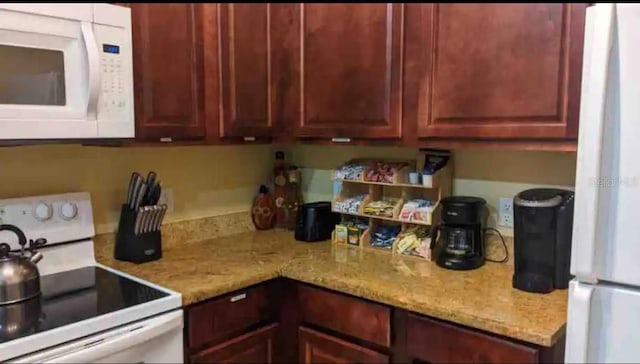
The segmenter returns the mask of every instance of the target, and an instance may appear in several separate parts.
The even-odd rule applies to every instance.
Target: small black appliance
[[[331,203],[327,201],[302,204],[298,209],[296,226],[295,231],[295,239],[299,241],[310,242],[329,240],[336,224],[340,221],[339,215],[331,212]]]
[[[485,260],[484,234],[487,213],[485,199],[469,196],[451,196],[440,200],[441,210],[441,224],[434,226],[431,232],[431,243],[435,250],[435,260],[438,265],[445,268],[457,270],[468,270],[477,268],[483,265]]]
[[[568,287],[568,283],[571,278],[570,271],[570,264],[574,201],[574,192],[560,189],[530,189],[521,192],[514,197],[514,273],[512,281],[513,287],[525,291],[539,293],[547,293],[557,289],[564,289]]]

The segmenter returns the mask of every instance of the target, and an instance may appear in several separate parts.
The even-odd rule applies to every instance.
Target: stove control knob
[[[66,202],[60,206],[60,214],[63,219],[67,221],[71,220],[77,216],[78,210],[77,206],[75,203],[71,202]]]
[[[33,213],[34,217],[38,220],[43,222],[50,219],[52,216],[52,209],[51,205],[45,202],[39,202],[35,207]]]

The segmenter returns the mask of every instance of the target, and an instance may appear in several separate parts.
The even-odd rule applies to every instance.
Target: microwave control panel
[[[98,109],[99,120],[120,121],[128,119],[133,106],[132,93],[132,59],[130,39],[127,39],[127,33],[120,28],[116,27],[99,25],[94,25],[96,35],[98,43],[98,49],[100,53],[101,87]]]

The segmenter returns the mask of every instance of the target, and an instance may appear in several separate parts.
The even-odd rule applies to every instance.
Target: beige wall
[[[145,174],[151,169],[156,171],[164,186],[174,188],[175,211],[168,215],[165,221],[175,221],[249,210],[259,184],[269,181],[273,157],[272,146],[219,146],[114,148],[102,147],[84,147],[76,145],[10,147],[0,148],[0,198],[82,191],[91,192],[96,228],[99,233],[114,231],[119,216],[120,206],[124,201],[130,174],[134,169]]]
[[[453,153],[454,169],[453,194],[482,196],[487,200],[491,214],[489,221],[490,226],[496,226],[496,207],[500,197],[512,197],[518,192],[528,188],[544,186],[552,186],[573,189],[575,178],[576,154],[568,152],[549,152],[482,150],[458,150]],[[297,146],[289,149],[293,162],[303,167],[303,189],[307,201],[329,200],[332,194],[330,179],[333,168],[351,158],[363,157],[380,158],[417,159],[418,150],[411,148],[383,147],[321,146]],[[499,228],[504,234],[513,235],[512,229]]]
[[[175,211],[167,216],[167,221],[177,221],[249,210],[259,184],[269,183],[275,147],[267,145],[261,146],[136,147],[132,148],[86,147],[75,145],[0,147],[0,198],[81,191],[91,192],[94,211],[94,218],[98,233],[113,231],[117,222],[120,206],[124,200],[130,173],[135,170],[145,173],[152,168],[157,172],[165,187],[174,189]],[[574,187],[576,153],[509,151],[461,150],[454,152],[454,193],[482,196],[487,199],[492,215],[489,223],[495,226],[495,207],[500,197],[511,197],[520,190],[536,186],[549,186]],[[296,146],[284,148],[288,160],[303,167],[303,189],[306,201],[326,200],[331,198],[331,172],[334,167],[351,158],[363,157],[415,159],[418,151],[412,148],[329,146]],[[511,236],[511,229],[500,229]]]

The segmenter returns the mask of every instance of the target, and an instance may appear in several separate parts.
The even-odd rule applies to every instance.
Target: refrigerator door
[[[637,339],[637,331],[640,326],[640,290],[629,289],[625,287],[606,284],[593,285],[572,280],[569,286],[569,298],[567,336],[565,359],[566,363],[623,363],[640,361],[640,346]]]
[[[640,4],[598,4],[587,9],[578,153],[571,267],[571,271],[580,281],[594,283],[605,281],[627,284],[640,287],[640,246],[638,239],[640,232],[638,221],[640,206],[640,126],[640,50],[637,43],[640,38]]]

